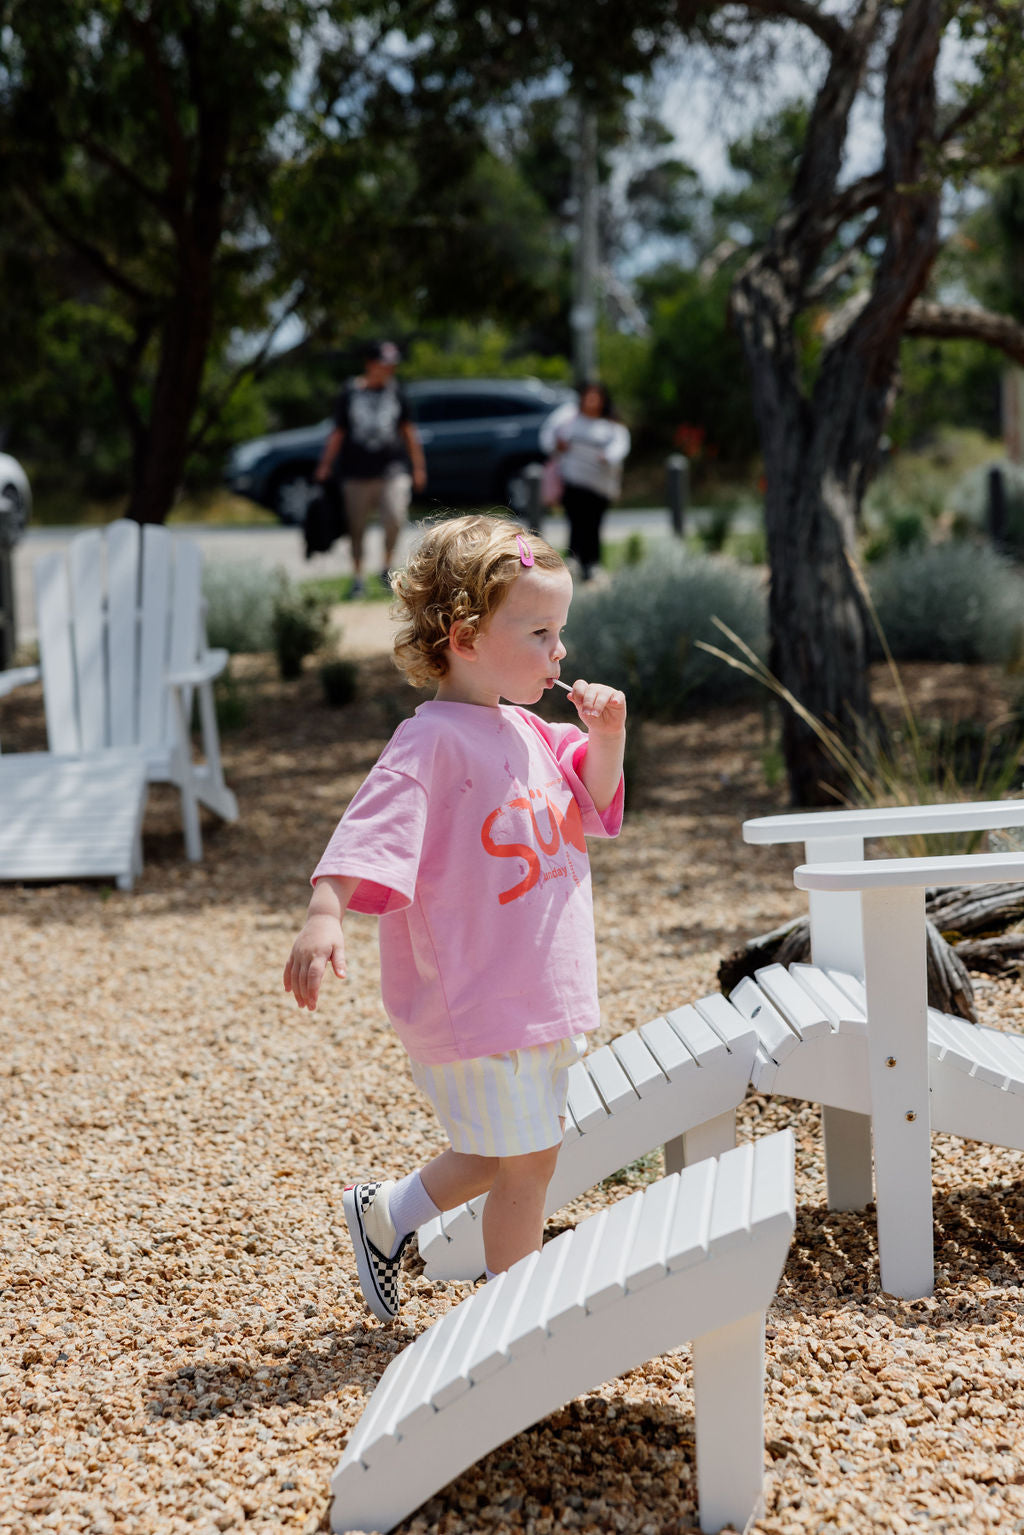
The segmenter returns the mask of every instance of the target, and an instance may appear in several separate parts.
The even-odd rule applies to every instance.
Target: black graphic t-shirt
[[[339,394],[334,411],[334,422],[345,434],[335,470],[341,479],[376,479],[402,471],[407,467],[407,453],[400,427],[411,419],[405,394],[397,384],[389,383],[380,388],[369,388],[352,381]]]

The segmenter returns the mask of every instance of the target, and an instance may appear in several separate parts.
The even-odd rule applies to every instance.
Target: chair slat
[[[108,745],[107,697],[105,684],[103,536],[99,530],[90,530],[72,539],[68,549],[68,556],[76,690],[81,748],[85,752],[94,752]]]
[[[637,1095],[632,1083],[612,1051],[605,1045],[584,1059],[583,1064],[609,1112],[613,1114],[620,1105],[635,1100]]]
[[[812,964],[795,964],[790,967],[790,972],[801,987],[805,989],[831,1020],[838,1031],[866,1034],[866,1016],[863,1008],[853,1001],[847,993],[840,989],[825,970]]]
[[[165,529],[147,526],[144,532],[140,562],[140,612],[142,620],[139,653],[139,743],[145,751],[160,752],[174,739],[169,728],[169,711],[171,704],[165,682],[168,669],[168,655],[172,567],[171,537]]]
[[[609,1211],[603,1210],[575,1229],[571,1250],[554,1286],[549,1301],[548,1331],[554,1334],[586,1315],[586,1293],[590,1267],[601,1244],[603,1234]]]
[[[115,747],[132,747],[138,740],[139,685],[139,525],[133,521],[122,519],[107,529],[107,629],[106,664],[110,722],[109,726],[110,744]]]
[[[81,751],[76,679],[71,634],[71,599],[67,563],[61,552],[41,556],[34,566],[37,618],[47,734],[50,750],[55,753],[73,755]]]
[[[582,1133],[603,1125],[607,1119],[607,1111],[583,1061],[577,1061],[570,1068],[568,1074],[568,1106],[574,1120]]]
[[[534,1252],[514,1265],[497,1283],[502,1282],[504,1297],[501,1314],[501,1326],[474,1341],[474,1346],[467,1353],[465,1366],[474,1384],[507,1363],[509,1357],[508,1339],[515,1335],[518,1312],[529,1290],[539,1254]]]
[[[643,1212],[635,1233],[625,1272],[626,1289],[631,1293],[644,1287],[666,1272],[665,1254],[681,1181],[678,1174],[662,1179],[646,1190]]]
[[[719,1001],[728,1005],[724,998],[712,997],[699,1000],[696,1006],[687,1005],[665,1014],[668,1021],[701,1066],[720,1060],[724,1060],[728,1052],[725,1044],[710,1022],[704,1007],[710,1003],[712,1007]]]
[[[681,1072],[690,1072],[697,1069],[693,1054],[688,1050],[677,1032],[663,1016],[641,1026],[640,1032],[644,1042],[658,1061],[669,1080],[674,1080]]]
[[[631,1245],[642,1211],[644,1191],[640,1190],[611,1206],[604,1230],[601,1253],[589,1269],[585,1294],[587,1314],[593,1314],[624,1294],[626,1288],[625,1277]]]
[[[468,1389],[472,1383],[467,1363],[471,1355],[486,1352],[485,1341],[494,1330],[494,1318],[501,1303],[502,1286],[505,1276],[501,1275],[487,1284],[469,1299],[461,1303],[462,1308],[472,1306],[472,1326],[463,1337],[464,1349],[461,1357],[450,1351],[436,1377],[432,1389],[432,1402],[436,1408],[441,1409]]]
[[[792,1230],[795,1217],[794,1163],[791,1148],[774,1136],[764,1136],[753,1143],[753,1172],[750,1208],[750,1230],[760,1232],[767,1228]]]
[[[570,1259],[576,1231],[571,1230],[561,1234],[543,1247],[532,1276],[529,1291],[525,1294],[517,1316],[514,1332],[509,1335],[506,1346],[511,1357],[517,1358],[539,1346],[547,1336],[552,1294],[557,1292],[560,1278]]]
[[[711,1214],[718,1163],[711,1158],[683,1169],[680,1175],[680,1187],[672,1217],[665,1249],[666,1268],[674,1272],[704,1258],[708,1253]]]
[[[630,1079],[638,1095],[642,1100],[645,1094],[656,1088],[667,1086],[668,1079],[638,1031],[632,1030],[611,1041],[611,1048]]]
[[[834,1030],[834,1026],[825,1012],[798,983],[784,966],[775,964],[756,970],[757,985],[803,1040],[830,1035]]]
[[[773,1060],[780,1064],[802,1042],[795,1030],[774,1007],[768,998],[750,978],[746,976],[732,991],[731,1000],[739,1012],[755,1026],[762,1044]]]
[[[736,1148],[735,1153],[719,1160],[709,1228],[710,1252],[715,1255],[743,1242],[749,1237],[754,1183],[754,1148],[752,1143]]]

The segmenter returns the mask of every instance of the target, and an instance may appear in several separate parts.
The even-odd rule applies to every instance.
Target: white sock
[[[423,1185],[420,1172],[416,1171],[396,1183],[389,1196],[388,1205],[390,1216],[396,1232],[396,1241],[389,1257],[393,1256],[403,1238],[441,1213],[430,1197]]]
[[[485,1278],[486,1282],[491,1282],[499,1276],[496,1273],[485,1266]]]

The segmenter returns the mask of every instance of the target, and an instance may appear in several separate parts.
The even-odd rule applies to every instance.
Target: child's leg
[[[499,1167],[499,1158],[464,1153],[449,1149],[436,1157],[422,1169],[421,1175],[424,1188],[440,1212],[450,1210],[491,1188]]]
[[[483,1210],[483,1234],[486,1265],[490,1273],[500,1273],[529,1253],[541,1249],[545,1198],[561,1146],[556,1145],[541,1151],[501,1159]]]

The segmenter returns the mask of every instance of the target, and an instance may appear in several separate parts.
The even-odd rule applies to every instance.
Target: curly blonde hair
[[[395,639],[394,660],[412,686],[423,688],[436,684],[448,671],[449,634],[454,624],[464,621],[479,630],[503,602],[523,567],[517,536],[532,550],[536,567],[547,570],[565,570],[561,555],[539,536],[525,532],[519,524],[493,516],[473,515],[444,520],[432,525],[405,567],[394,575],[395,615],[404,622]]]

